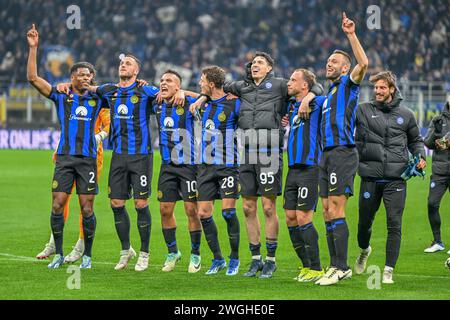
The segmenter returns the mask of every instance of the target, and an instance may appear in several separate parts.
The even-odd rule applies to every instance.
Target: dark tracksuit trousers
[[[428,215],[430,224],[432,229],[434,240],[436,242],[441,242],[441,234],[440,230],[441,224],[440,214],[439,213],[440,203],[447,190],[450,190],[450,177],[441,176],[437,176],[433,175],[431,178],[429,190],[428,201]]]
[[[359,202],[358,244],[361,249],[367,249],[369,246],[372,230],[373,221],[383,198],[387,216],[387,230],[388,232],[386,246],[386,261],[385,265],[394,268],[398,259],[400,250],[401,238],[402,217],[405,205],[406,197],[406,182],[402,180],[380,180],[376,181],[362,180],[361,183]]]

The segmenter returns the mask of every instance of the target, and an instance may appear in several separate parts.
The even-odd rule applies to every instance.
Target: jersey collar
[[[137,82],[135,82],[129,86],[125,87],[122,87],[118,86],[118,89],[121,91],[125,91],[129,90],[133,88],[137,85]]]

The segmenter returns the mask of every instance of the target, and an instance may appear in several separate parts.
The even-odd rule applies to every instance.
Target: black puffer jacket
[[[450,153],[449,149],[445,150],[437,150],[435,144],[435,140],[441,138],[447,134],[450,130],[450,109],[449,102],[447,102],[443,109],[442,114],[436,117],[431,121],[428,131],[424,140],[425,144],[428,148],[433,150],[432,163],[432,172],[433,176],[450,177]]]
[[[244,129],[279,129],[282,116],[286,113],[286,102],[288,97],[287,92],[287,81],[281,78],[274,77],[273,73],[269,73],[263,81],[258,86],[254,82],[248,83],[244,81],[226,82],[223,87],[225,92],[229,92],[237,96],[241,99],[241,103],[239,117],[239,128]]]
[[[360,104],[357,110],[356,121],[356,131],[355,138],[360,160],[358,171],[359,175],[365,179],[401,179],[402,172],[406,169],[409,159],[408,150],[415,155],[425,156],[423,141],[415,118],[413,112],[409,109],[400,105],[403,98],[397,89],[393,99],[389,104],[381,104],[373,100],[367,103]]]

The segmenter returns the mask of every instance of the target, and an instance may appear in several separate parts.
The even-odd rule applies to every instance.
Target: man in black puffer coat
[[[449,138],[450,132],[450,107],[448,101],[444,107],[441,115],[434,118],[430,124],[430,127],[424,140],[425,144],[428,148],[433,150],[432,163],[432,174],[430,184],[428,200],[428,215],[434,238],[433,242],[429,248],[425,249],[425,252],[430,253],[445,250],[444,244],[442,243],[440,230],[441,222],[439,211],[440,203],[447,190],[450,190],[450,152],[449,148],[450,144]]]
[[[358,242],[361,252],[355,264],[356,275],[364,272],[368,257],[371,253],[370,240],[373,221],[383,198],[387,214],[387,222],[388,234],[386,246],[386,260],[382,283],[393,283],[392,277],[394,268],[398,258],[400,249],[402,218],[406,197],[406,182],[400,177],[408,164],[409,152],[415,156],[421,156],[417,169],[422,169],[426,166],[423,142],[416,120],[412,111],[400,104],[403,99],[396,85],[395,75],[388,71],[383,71],[371,77],[370,81],[374,86],[375,99],[369,102],[361,104],[357,110],[355,138],[360,160],[358,172],[361,177],[359,204]]]

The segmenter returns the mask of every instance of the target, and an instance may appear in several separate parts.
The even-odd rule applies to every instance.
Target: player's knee
[[[196,206],[195,202],[190,202],[192,203],[187,203],[185,204],[185,208],[186,214],[190,219],[194,217],[194,218],[197,217],[197,204]]]
[[[134,200],[135,208],[138,209],[142,209],[146,207],[147,205],[148,207],[148,203],[147,199],[136,199]]]
[[[312,214],[311,214],[307,212],[299,212],[301,213],[297,215],[297,220],[299,225],[302,226],[308,224],[312,222]]]
[[[273,218],[271,217],[276,216],[276,210],[274,205],[270,204],[265,204],[267,205],[263,205],[263,211],[266,218]]]
[[[64,200],[59,198],[55,198],[54,200],[53,198],[52,208],[53,212],[57,214],[62,213],[63,213],[65,204]]]
[[[198,219],[198,217],[197,208],[195,207],[187,207],[186,210],[186,214],[189,220],[194,220]]]
[[[287,226],[296,226],[298,224],[297,219],[295,216],[287,215],[286,213],[286,220],[285,218]]]
[[[83,216],[88,217],[92,215],[93,213],[93,205],[90,203],[88,203],[81,206],[81,212]]]
[[[111,207],[113,208],[117,208],[125,206],[125,202],[124,200],[116,199],[111,199],[110,202]]]
[[[322,201],[322,212],[325,218],[326,217],[327,217],[329,210],[329,208],[328,201]]]
[[[243,206],[243,210],[246,217],[256,216],[256,205],[255,205],[252,203],[245,203],[244,201]]]
[[[210,217],[211,215],[211,211],[206,207],[200,206],[198,209],[198,215],[200,219],[205,219]]]
[[[212,213],[204,212],[199,211],[198,215],[200,219],[201,220],[209,218],[213,215],[210,214]]]
[[[172,208],[170,205],[166,205],[162,204],[160,206],[160,213],[162,218],[165,219],[169,218],[173,215]]]

